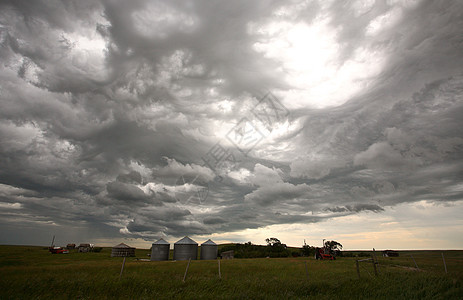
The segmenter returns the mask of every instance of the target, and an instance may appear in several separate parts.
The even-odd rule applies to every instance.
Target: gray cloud
[[[125,174],[121,174],[117,176],[117,181],[118,181],[126,183],[135,183],[141,184],[142,182],[142,177],[140,173],[136,171],[132,171],[129,173]]]
[[[353,206],[349,205],[343,207],[339,207],[337,206],[333,208],[328,208],[325,210],[337,213],[335,212],[355,212],[366,211],[364,210],[376,212],[384,211],[384,209],[379,206],[375,204],[358,204]]]
[[[150,241],[157,237],[221,233],[278,224],[314,223],[341,216],[369,211],[379,214],[399,204],[425,200],[443,204],[463,200],[461,166],[462,168],[463,64],[461,36],[463,5],[456,1],[347,1],[331,4],[321,1],[304,2],[264,1],[127,1],[62,1],[52,5],[45,1],[3,1],[0,5],[0,221],[2,243],[43,243],[50,230],[65,229],[70,236],[100,239],[141,238]],[[246,115],[266,136],[245,156],[224,137]],[[259,122],[250,111],[268,90],[290,111],[288,119],[269,128]],[[217,143],[234,156],[235,162],[218,170],[206,165],[203,159]],[[199,187],[207,189],[208,199],[184,198],[196,194]],[[38,238],[29,237],[13,233],[22,231]]]
[[[108,183],[106,189],[107,187],[108,194],[109,196],[115,199],[129,201],[135,201],[139,200],[141,201],[147,198],[146,194],[139,188],[138,187],[120,182],[111,182],[109,183]]]

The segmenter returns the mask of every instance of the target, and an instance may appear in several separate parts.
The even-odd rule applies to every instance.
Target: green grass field
[[[186,261],[149,262],[136,260],[140,258],[146,259],[149,250],[137,249],[135,258],[127,258],[123,275],[119,280],[122,258],[110,258],[110,248],[105,248],[99,253],[87,253],[51,254],[42,247],[22,246],[0,246],[0,299],[132,299],[305,299],[409,299],[463,299],[463,251],[443,251],[449,272],[445,273],[441,255],[442,251],[402,251],[398,258],[387,258],[379,257],[379,275],[374,277],[372,263],[360,263],[361,279],[357,277],[354,257],[339,258],[334,261],[317,261],[312,258],[236,259],[221,261],[221,279],[218,277],[218,261],[191,261],[185,284],[182,280],[187,263]],[[417,270],[410,255],[414,258],[420,270]]]

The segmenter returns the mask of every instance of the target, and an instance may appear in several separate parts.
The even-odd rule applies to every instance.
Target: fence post
[[[187,275],[188,270],[191,260],[191,259],[190,257],[186,268],[186,269],[183,279],[183,281],[184,283]]]
[[[218,265],[219,279],[221,279],[221,272],[220,263],[220,259],[216,260],[218,261]]]
[[[410,255],[413,260],[417,270],[418,269],[420,268],[418,267],[416,262],[412,255],[410,253]]]
[[[373,255],[374,253],[375,262],[377,266],[377,272],[380,273],[379,263],[377,258],[375,248],[373,248]]]
[[[375,276],[379,275],[377,273],[376,265],[376,262],[373,255],[372,256],[372,262]]]
[[[359,262],[360,261],[356,260],[356,269],[359,280],[360,278],[360,273],[359,266]]]
[[[442,257],[445,269],[445,273],[447,274],[447,269],[445,260],[443,252],[441,253],[442,255]]]
[[[122,265],[119,280],[121,277],[124,269],[126,258],[126,256],[125,258],[124,256]]]

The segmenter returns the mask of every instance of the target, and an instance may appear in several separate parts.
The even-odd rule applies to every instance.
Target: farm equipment
[[[54,237],[53,235],[53,239],[50,247],[49,248],[49,252],[53,254],[69,254],[69,250],[65,248],[61,247],[54,246],[55,235]]]
[[[316,249],[315,247],[315,259],[320,260],[334,260],[337,258],[331,254],[330,251],[325,243],[325,240],[323,240],[323,247],[321,248],[317,247]]]
[[[52,246],[53,247],[49,247],[49,252],[51,252],[53,254],[69,254],[69,250],[65,248]]]
[[[315,257],[318,261],[318,259],[323,260],[335,260],[336,258],[332,255],[328,253],[325,253],[325,248],[318,248],[317,246],[315,254]]]

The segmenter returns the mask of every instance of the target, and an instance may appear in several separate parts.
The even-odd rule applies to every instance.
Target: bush
[[[301,252],[302,250],[302,255],[305,256],[312,256],[314,255],[316,250],[315,247],[307,245],[303,245],[302,249]]]
[[[297,257],[301,256],[301,253],[296,251],[292,251],[291,253],[292,257]]]
[[[236,244],[224,246],[219,252],[219,256],[223,252],[233,250],[235,258],[258,258],[273,257],[271,258],[278,257],[288,257],[291,255],[291,251],[287,250],[285,245],[281,244],[277,244],[272,246],[268,245],[266,246],[258,245],[254,245],[249,242],[242,244]]]

